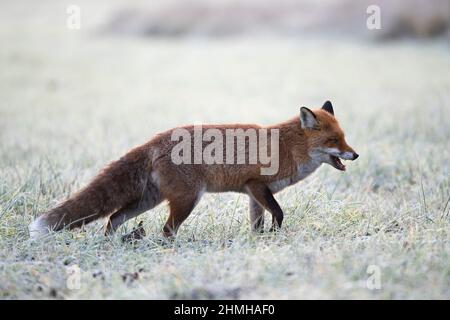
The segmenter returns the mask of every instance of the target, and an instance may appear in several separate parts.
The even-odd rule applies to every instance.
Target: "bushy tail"
[[[84,188],[62,203],[42,215],[29,225],[30,236],[34,238],[47,233],[51,230],[57,231],[66,228],[72,229],[109,215],[134,200],[139,193],[138,189],[141,189],[139,176],[143,167],[139,151],[135,149],[119,160],[112,163],[104,169]]]

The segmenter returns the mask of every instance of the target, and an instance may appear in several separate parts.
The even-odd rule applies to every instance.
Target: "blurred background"
[[[199,36],[213,38],[232,36],[252,36],[270,35],[300,38],[326,35],[359,37],[363,39],[382,40],[409,38],[431,38],[443,36],[448,38],[450,17],[449,2],[445,0],[399,0],[393,1],[381,0],[377,1],[333,0],[320,1],[304,0],[259,1],[255,0],[242,1],[197,0],[179,1],[152,1],[146,4],[125,6],[112,15],[107,24],[107,30],[116,33],[154,37],[194,37]],[[376,5],[382,14],[382,27],[379,32],[372,32],[366,27],[367,13],[371,13],[370,5]]]
[[[411,108],[410,100],[421,100],[422,105],[431,103],[429,97],[419,94],[424,90],[437,101],[448,91],[449,1],[444,0],[378,1],[327,0],[235,1],[202,0],[102,1],[18,1],[0,1],[0,67],[2,143],[16,145],[17,139],[26,139],[30,146],[55,151],[61,142],[79,144],[72,131],[76,128],[80,139],[91,142],[99,137],[115,140],[121,149],[145,140],[155,132],[187,122],[227,122],[231,121],[272,123],[297,114],[299,106],[320,106],[327,98],[334,103],[343,121],[355,111],[364,109],[369,114],[395,105],[398,113]],[[368,8],[371,4],[379,7],[380,29],[369,29],[367,22],[373,14]],[[53,138],[44,142],[39,139],[49,135]],[[26,148],[20,142],[18,148]]]

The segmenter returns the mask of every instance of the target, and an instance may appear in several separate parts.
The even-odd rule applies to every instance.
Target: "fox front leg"
[[[250,197],[249,202],[249,209],[251,228],[252,231],[255,232],[263,233],[264,231],[264,208],[257,203],[252,197]]]
[[[251,180],[246,183],[245,187],[247,192],[251,198],[255,201],[263,208],[269,211],[272,215],[272,226],[270,230],[271,232],[281,227],[284,215],[282,210],[278,203],[274,197],[271,191],[266,184],[256,180]]]

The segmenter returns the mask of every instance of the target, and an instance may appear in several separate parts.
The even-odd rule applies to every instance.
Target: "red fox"
[[[283,219],[283,211],[275,199],[274,194],[300,181],[316,170],[322,163],[326,163],[341,171],[345,171],[345,166],[340,159],[351,160],[357,159],[358,155],[346,142],[343,131],[334,115],[332,104],[327,100],[322,108],[311,110],[305,107],[300,108],[300,115],[289,120],[272,126],[247,125],[239,124],[202,126],[200,133],[205,135],[198,140],[195,126],[180,127],[158,134],[145,144],[131,150],[120,159],[109,164],[85,187],[57,206],[37,218],[29,227],[31,237],[39,236],[52,230],[56,231],[65,228],[76,228],[100,218],[107,218],[105,233],[110,234],[126,221],[156,206],[165,200],[169,202],[170,214],[163,228],[163,234],[167,237],[175,236],[178,229],[194,208],[204,192],[235,192],[244,193],[249,196],[249,207],[251,227],[253,231],[263,232],[265,209],[272,215],[271,232],[281,227]],[[236,144],[219,145],[221,135],[233,130],[239,130],[245,136]],[[189,136],[194,135],[194,143],[185,148],[180,148],[179,138],[185,134]],[[262,160],[269,150],[275,163],[269,173],[263,173],[262,169],[267,169],[268,162]],[[260,161],[254,156],[259,154],[251,144],[252,138],[259,138]],[[268,148],[264,143],[269,136],[272,142]],[[201,148],[200,153],[196,153],[195,143]],[[208,152],[212,159],[202,159]],[[194,163],[189,162],[194,152]],[[215,148],[210,147],[215,143]]]

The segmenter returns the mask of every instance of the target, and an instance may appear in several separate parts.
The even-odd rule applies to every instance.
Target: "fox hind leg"
[[[177,197],[173,194],[169,200],[169,205],[170,211],[169,216],[165,225],[164,224],[163,232],[164,236],[169,238],[175,236],[180,226],[186,219],[192,211],[197,203],[200,199],[201,195],[200,193],[192,193],[192,190],[191,193],[181,195]]]
[[[142,198],[118,210],[109,216],[108,220],[105,225],[105,233],[106,235],[114,233],[119,227],[127,221],[153,208],[163,201],[163,199],[160,193],[154,188],[149,188],[146,192]]]
[[[119,227],[127,221],[137,216],[150,209],[152,207],[143,205],[138,202],[134,202],[123,208],[118,210],[111,215],[108,219],[105,225],[104,232],[105,230],[105,235],[109,235],[114,233]]]

